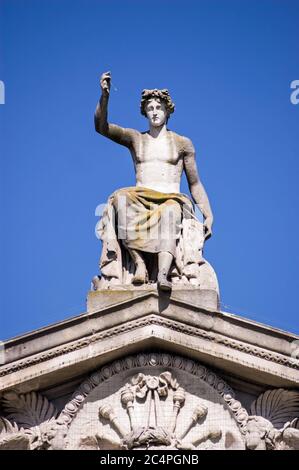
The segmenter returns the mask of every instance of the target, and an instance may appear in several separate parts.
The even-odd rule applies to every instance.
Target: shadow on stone
[[[158,298],[158,303],[159,313],[163,312],[169,305],[170,304],[171,290],[169,291],[165,291],[158,289],[159,299]]]

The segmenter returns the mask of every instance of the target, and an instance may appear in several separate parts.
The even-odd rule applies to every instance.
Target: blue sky
[[[280,328],[298,333],[298,231],[299,105],[292,105],[290,83],[299,78],[299,1],[281,0],[188,0],[182,1],[102,0],[0,0],[0,79],[5,83],[6,101],[0,108],[1,233],[0,244],[1,327],[0,338],[5,339],[84,312],[86,295],[92,278],[98,271],[100,243],[94,235],[96,205],[104,202],[115,189],[135,184],[133,165],[128,151],[94,133],[93,113],[100,94],[99,79],[101,72],[112,71],[112,87],[109,113],[111,121],[146,131],[148,122],[139,113],[140,94],[143,88],[169,88],[177,109],[169,121],[169,128],[192,139],[197,151],[197,164],[214,212],[214,236],[206,243],[205,256],[214,266],[220,282],[222,309]],[[188,192],[185,179],[181,191]]]

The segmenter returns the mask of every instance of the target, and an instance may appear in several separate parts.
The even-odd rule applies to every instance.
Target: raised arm
[[[133,140],[135,136],[138,132],[133,129],[124,128],[114,124],[109,123],[107,118],[109,97],[110,92],[111,78],[110,72],[105,72],[107,73],[102,74],[100,82],[102,93],[100,100],[97,105],[95,112],[94,120],[95,124],[95,130],[99,133],[120,144],[130,148],[133,144]]]
[[[199,177],[195,157],[195,151],[192,143],[190,139],[185,138],[184,145],[184,168],[186,175],[189,187],[190,192],[194,201],[199,207],[204,217],[204,221],[205,239],[211,238],[212,232],[213,216],[208,197]]]

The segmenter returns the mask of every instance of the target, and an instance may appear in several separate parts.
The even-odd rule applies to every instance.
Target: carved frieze
[[[82,382],[60,413],[46,397],[36,392],[20,394],[13,391],[5,392],[1,398],[0,437],[0,449],[138,449],[142,448],[171,449],[239,449],[264,450],[269,449],[282,450],[299,448],[299,392],[294,390],[276,389],[266,391],[252,402],[249,413],[235,397],[234,392],[221,377],[196,361],[175,355],[158,352],[129,356],[105,365]]]

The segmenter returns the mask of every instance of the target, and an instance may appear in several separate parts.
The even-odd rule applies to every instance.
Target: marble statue
[[[110,197],[98,229],[103,245],[100,267],[102,278],[97,277],[94,282],[95,290],[115,284],[127,284],[142,285],[148,282],[157,282],[158,288],[168,292],[174,283],[188,283],[199,286],[200,282],[200,266],[207,263],[202,256],[203,243],[212,235],[213,215],[206,192],[199,178],[195,158],[195,151],[191,140],[168,129],[167,124],[170,116],[174,111],[174,105],[168,91],[164,89],[143,90],[141,101],[141,114],[148,118],[149,130],[144,132],[111,124],[107,118],[111,79],[110,71],[101,76],[100,82],[102,94],[95,112],[95,128],[98,133],[129,149],[133,159],[136,176],[136,186],[118,190]],[[192,199],[199,208],[205,221],[201,224],[195,216],[194,205],[190,198],[180,192],[180,182],[183,171],[185,171]]]

